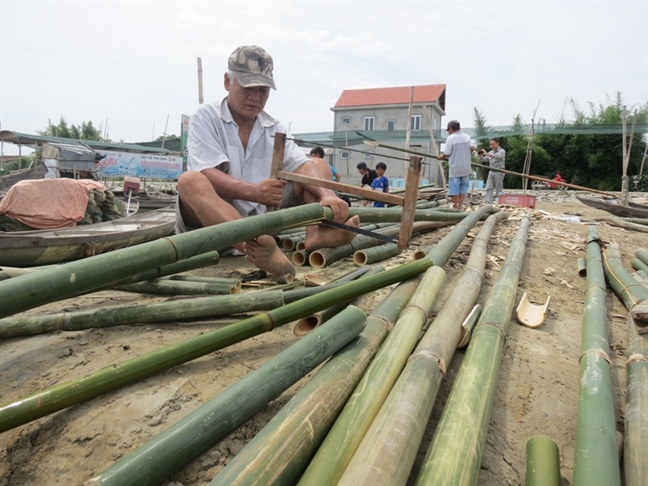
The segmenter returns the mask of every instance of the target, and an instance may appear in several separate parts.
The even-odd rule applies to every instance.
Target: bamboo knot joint
[[[408,359],[408,363],[414,360],[418,357],[424,357],[432,360],[436,362],[439,369],[441,373],[444,378],[446,377],[447,368],[444,360],[438,355],[434,352],[426,348],[415,351]]]
[[[598,348],[596,349],[590,349],[583,352],[579,358],[579,363],[586,355],[591,354],[596,355],[600,357],[606,361],[610,366],[612,366],[612,362],[608,354],[602,349]]]

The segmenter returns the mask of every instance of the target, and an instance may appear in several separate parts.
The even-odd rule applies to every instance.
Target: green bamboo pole
[[[648,272],[641,270],[637,270],[635,275],[634,273],[633,276],[636,275],[636,277],[644,286],[648,286]]]
[[[352,207],[348,209],[350,216],[358,215],[363,223],[371,223],[400,222],[402,215],[402,207],[384,208],[356,207]],[[415,221],[446,221],[455,222],[460,221],[471,213],[465,212],[454,212],[442,211],[434,209],[415,210]]]
[[[362,331],[366,318],[363,312],[356,307],[350,306],[324,326],[300,340],[262,366],[138,448],[118,461],[103,472],[86,482],[87,485],[141,486],[158,484],[207,450],[265,406],[269,402],[334,353],[355,338]]]
[[[417,250],[414,254],[414,259],[423,258],[427,256],[435,262],[435,265],[444,266],[452,253],[466,236],[469,231],[475,226],[478,221],[485,219],[491,214],[495,214],[501,210],[497,206],[487,205],[479,208],[468,215],[465,219],[458,223],[449,235],[445,237],[435,245],[427,247]]]
[[[174,322],[200,318],[213,318],[271,309],[284,305],[284,292],[277,290],[264,292],[202,297],[173,301],[125,306],[111,307],[33,316],[17,315],[0,320],[0,339],[40,334],[63,330],[72,331],[94,328],[102,328],[133,324]]]
[[[526,463],[525,486],[559,486],[561,482],[559,450],[555,442],[547,437],[538,435],[530,438],[527,442],[526,447],[526,453],[527,459]],[[597,481],[590,484],[604,484]]]
[[[624,421],[624,447],[623,456],[625,485],[643,485],[648,477],[648,417],[646,412],[648,408],[648,334],[638,335],[636,324],[630,314],[627,321],[628,335],[628,357],[626,362],[627,382]]]
[[[416,481],[416,485],[435,485],[439,484],[466,485],[476,484],[496,389],[496,385],[505,337],[512,313],[524,258],[526,241],[530,222],[526,215],[522,220],[500,273],[488,297],[446,404],[432,442]]]
[[[391,332],[360,382],[299,482],[300,485],[328,485],[337,483],[350,460],[399,375],[417,341],[422,328],[428,318],[445,279],[445,273],[441,267],[431,267],[424,275],[419,286],[403,311]]]
[[[645,272],[648,272],[648,265],[644,263],[641,259],[637,258],[632,258],[631,263],[632,267],[636,270],[641,270]]]
[[[619,251],[619,245],[616,243],[611,243],[603,252],[603,256],[605,275],[608,282],[616,294],[621,299],[633,318],[637,327],[637,332],[641,334],[648,333],[648,289],[642,284],[636,281],[628,271],[624,268]]]
[[[628,230],[645,233],[648,233],[648,226],[641,224],[633,223],[619,217],[610,215],[608,216],[599,216],[590,219],[586,218],[582,219],[584,221],[592,221],[603,222]]]
[[[367,265],[377,262],[386,260],[387,259],[399,255],[403,251],[394,243],[387,243],[374,247],[356,251],[353,255],[353,263],[358,266]]]
[[[236,278],[216,277],[199,276],[191,275],[171,275],[163,278],[161,280],[183,281],[200,282],[216,284],[221,285],[228,285],[237,289],[240,290],[242,285],[241,280]]]
[[[182,295],[220,295],[235,294],[240,291],[230,283],[213,283],[190,281],[156,279],[152,281],[146,281],[130,284],[117,286],[116,290],[146,294],[150,294],[167,296]]]
[[[646,413],[648,409],[648,336],[645,324],[640,324],[633,315],[633,311],[637,306],[637,300],[642,297],[634,286],[627,285],[629,278],[633,280],[623,266],[618,245],[612,243],[603,253],[603,267],[607,281],[623,302],[628,312],[628,358],[626,362],[627,378],[624,437],[624,478],[627,485],[643,485],[648,475],[648,462],[645,457],[648,450],[648,417]]]
[[[197,336],[184,341],[118,364],[107,367],[87,377],[66,382],[25,397],[17,401],[0,406],[0,433],[75,404],[83,402],[107,392],[212,352],[261,333],[270,331],[275,327],[289,323],[303,316],[331,306],[344,299],[357,296],[411,278],[432,266],[431,260],[425,259],[394,268],[365,279],[346,283],[321,293],[243,320],[238,323]]]
[[[576,442],[573,484],[577,486],[581,485],[602,484],[612,486],[621,484],[621,479],[618,455],[615,414],[609,355],[605,281],[599,244],[600,239],[595,226],[589,226],[587,238],[587,269],[585,299],[580,356],[580,387],[576,428]]]
[[[215,478],[210,485],[277,485],[294,484],[356,386],[381,344],[418,285],[419,279],[413,279],[397,286],[368,317],[365,329],[358,340],[352,342],[335,355]]]
[[[497,223],[507,217],[502,211],[489,217],[475,239],[471,253],[464,272],[457,282],[452,292],[416,348],[389,394],[339,481],[338,485],[365,486],[406,484],[425,431],[424,424],[428,423],[439,387],[462,336],[461,323],[469,316],[481,289],[485,267],[488,241]]]
[[[331,210],[318,204],[308,204],[268,213],[225,223],[168,237],[76,261],[13,279],[0,281],[0,318],[15,314],[51,302],[92,292],[120,282],[130,275],[147,271],[210,251],[216,250],[294,225],[325,219],[332,219],[333,215]]]
[[[635,251],[635,257],[637,258],[644,263],[644,265],[648,266],[648,250],[643,248],[641,248]]]

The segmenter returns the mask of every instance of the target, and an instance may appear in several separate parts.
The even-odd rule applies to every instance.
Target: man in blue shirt
[[[371,186],[373,190],[385,193],[389,193],[389,183],[388,178],[384,175],[387,167],[385,163],[380,162],[376,164],[375,169],[378,177],[371,182]],[[376,201],[372,204],[376,207],[385,207],[385,203]]]

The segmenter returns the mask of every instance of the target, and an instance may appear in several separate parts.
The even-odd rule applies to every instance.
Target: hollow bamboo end
[[[305,242],[306,241],[301,240],[295,245],[295,249],[298,251],[304,250],[306,249]]]
[[[304,266],[307,261],[306,256],[301,252],[298,251],[293,253],[291,259],[294,264],[300,266]]]
[[[299,337],[303,336],[311,332],[321,324],[321,316],[317,315],[312,315],[305,318],[300,319],[297,323],[293,329],[294,334]]]
[[[362,266],[367,264],[367,256],[365,252],[361,251],[358,251],[354,253],[353,257],[353,261],[356,266]]]
[[[413,259],[415,260],[419,260],[425,257],[426,255],[426,253],[422,250],[419,249],[414,252]]]
[[[295,245],[293,241],[289,239],[286,239],[282,241],[281,245],[284,251],[294,251],[295,249]]]
[[[276,283],[281,284],[289,284],[293,282],[295,278],[293,274],[285,274],[280,276],[275,279]]]
[[[324,256],[321,252],[317,251],[315,251],[310,254],[309,258],[309,262],[312,267],[317,268],[322,268],[326,265],[326,260]]]

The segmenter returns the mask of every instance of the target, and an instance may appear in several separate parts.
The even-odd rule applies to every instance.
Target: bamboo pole
[[[644,263],[641,259],[637,258],[632,258],[631,263],[632,267],[636,270],[641,270],[645,272],[648,272],[648,265]]]
[[[629,339],[627,352],[628,356],[626,363],[627,378],[624,420],[624,440],[623,461],[625,485],[643,485],[648,475],[648,419],[646,413],[648,409],[648,334],[641,335],[636,332],[637,327],[631,315],[628,315],[627,326]]]
[[[648,233],[648,226],[641,224],[633,223],[621,218],[613,216],[597,216],[592,220],[599,222],[605,222],[624,229],[645,233]]]
[[[488,218],[476,238],[465,270],[441,309],[416,348],[389,394],[339,481],[339,485],[365,486],[405,484],[415,460],[425,430],[424,426],[429,420],[439,387],[462,336],[461,322],[468,317],[481,290],[486,261],[488,241],[496,223],[506,218],[506,213],[498,213]]]
[[[393,243],[386,243],[381,245],[356,251],[353,255],[353,261],[356,266],[368,265],[377,262],[386,260],[387,259],[401,254],[403,250],[399,248],[397,244]]]
[[[239,289],[228,283],[211,283],[205,282],[156,279],[151,281],[146,281],[114,287],[117,290],[146,294],[150,294],[167,296],[182,295],[217,295],[234,294],[239,293]]]
[[[648,250],[643,248],[641,248],[635,251],[635,257],[641,261],[646,265],[648,265]]]
[[[595,226],[589,226],[587,238],[587,266],[585,300],[580,355],[580,387],[576,428],[576,442],[573,484],[577,486],[581,485],[602,484],[612,486],[621,484],[621,478],[618,457],[615,414],[610,365],[608,337],[605,281],[599,244],[600,239]]]
[[[190,462],[216,443],[266,405],[271,400],[281,393],[322,362],[356,337],[362,331],[366,319],[364,313],[356,307],[350,306],[335,319],[311,334],[305,337],[218,395],[99,474],[84,484],[88,485],[141,486],[159,484],[170,475]]]
[[[356,386],[404,307],[418,285],[419,279],[413,279],[397,286],[368,317],[365,329],[357,340],[350,343],[333,357],[218,475],[210,485],[277,485],[294,484]]]
[[[526,453],[527,459],[526,463],[525,486],[559,486],[561,482],[559,450],[555,442],[547,437],[538,435],[530,438],[527,442],[526,447]]]
[[[634,319],[639,334],[648,333],[648,289],[640,283],[636,281],[628,271],[623,266],[619,250],[619,245],[616,243],[611,243],[603,252],[603,256],[605,275],[608,282],[614,291],[624,304]]]
[[[221,295],[155,303],[92,309],[80,311],[31,316],[19,315],[0,320],[0,339],[4,339],[60,331],[74,331],[93,328],[101,328],[144,323],[160,323],[186,321],[190,319],[207,318],[212,319],[236,314],[268,310],[284,305],[284,291],[272,290],[267,292],[253,293],[246,293],[238,295]],[[321,287],[315,290],[323,291]]]
[[[184,341],[121,363],[104,368],[86,377],[59,384],[16,401],[0,406],[0,433],[75,404],[83,402],[107,392],[212,352],[261,333],[270,331],[275,327],[289,323],[303,316],[331,306],[341,300],[353,297],[411,278],[432,266],[431,260],[426,259],[403,265],[362,280],[346,283],[318,294],[243,320],[238,323],[197,336]]]
[[[92,292],[117,283],[135,273],[143,272],[209,251],[213,251],[297,224],[334,218],[331,210],[318,204],[309,204],[220,224],[164,238],[76,261],[14,279],[0,281],[0,318],[30,309],[51,302]]]
[[[299,482],[300,485],[323,485],[336,484],[398,376],[416,343],[420,332],[442,287],[446,273],[439,267],[431,267],[424,275],[418,287],[363,377]]]
[[[488,297],[446,404],[432,443],[416,480],[416,485],[457,484],[476,484],[496,389],[496,385],[505,337],[511,317],[524,258],[528,230],[530,222],[526,215],[522,220],[500,273]]]

